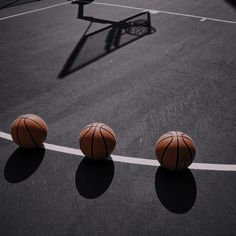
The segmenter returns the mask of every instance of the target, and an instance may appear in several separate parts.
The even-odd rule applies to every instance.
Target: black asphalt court
[[[79,1],[74,2],[59,0],[0,0],[0,179],[0,235],[182,235],[235,235],[236,225],[236,142],[236,43],[236,4],[229,0],[175,0],[171,1],[157,0],[140,1],[112,0]],[[182,131],[193,139],[196,146],[196,155],[193,163],[187,170],[177,173],[168,171],[159,166],[155,154],[155,145],[160,136],[169,131]],[[79,149],[79,136],[82,129],[91,122],[102,122],[111,127],[116,135],[116,147],[109,160],[98,162],[89,160],[83,156]],[[44,119],[49,127],[44,149],[24,150],[11,141],[10,131],[13,121],[22,114],[36,114]]]

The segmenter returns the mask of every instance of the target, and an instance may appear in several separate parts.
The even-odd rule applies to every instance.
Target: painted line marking
[[[160,12],[160,11],[152,9],[141,8],[128,6],[126,5],[113,4],[100,2],[92,2],[93,4],[100,5],[109,6],[123,8],[135,10],[145,11],[149,11],[151,14],[155,14]]]
[[[65,2],[63,3],[57,4],[46,7],[41,8],[33,10],[20,13],[13,15],[8,16],[6,17],[0,18],[0,22],[1,21],[8,19],[13,18],[24,15],[30,14],[36,12],[41,11],[52,8],[68,4],[71,2]]]
[[[207,20],[222,22],[227,23],[236,24],[236,21],[223,20],[223,19],[212,18],[200,16],[188,14],[179,13],[175,12],[165,11],[151,9],[147,9],[134,7],[127,6],[125,5],[111,4],[99,2],[93,2],[93,4],[109,6],[111,6],[123,8],[133,9],[145,11],[153,12],[153,14],[161,13],[165,14],[181,16],[193,18],[204,19],[204,21]]]
[[[156,167],[160,165],[158,161],[156,160],[147,159],[130,157],[115,155],[111,155],[111,159],[116,162],[141,165],[151,166],[155,166]],[[231,171],[235,172],[236,170],[236,165],[230,164],[216,164],[198,163],[194,163],[188,168],[192,169],[201,170],[223,171]],[[84,155],[80,149],[71,148],[52,144],[44,143],[44,145],[45,149],[58,152],[84,157]],[[12,138],[10,134],[3,132],[0,131],[0,138],[1,138],[12,141]]]
[[[163,11],[159,11],[159,13],[167,14],[172,15],[182,16],[187,17],[201,19],[213,21],[221,22],[225,23],[236,24],[236,21],[232,21],[220,19],[207,17],[200,16],[187,14],[179,13],[175,12]]]
[[[149,11],[151,14],[155,14],[159,13],[171,15],[181,16],[193,18],[196,18],[203,22],[207,20],[226,23],[232,24],[236,24],[236,21],[225,20],[216,18],[213,18],[195,15],[179,13],[178,12],[164,11],[152,9],[147,9],[143,8],[133,7],[125,5],[114,4],[99,2],[92,2],[92,4],[100,5],[117,7],[129,9],[145,11]],[[68,2],[66,2],[38,9],[30,11],[24,12],[17,14],[1,18],[0,17],[0,21],[28,14],[44,10],[52,8],[59,6],[64,5],[71,3],[69,0]]]

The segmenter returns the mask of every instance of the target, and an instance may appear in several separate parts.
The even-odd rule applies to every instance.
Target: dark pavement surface
[[[1,179],[1,231],[3,235],[100,235],[104,234],[111,235],[173,235],[177,234],[182,235],[234,235],[235,229],[235,184],[235,173],[229,173],[210,171],[194,171],[176,176],[170,176],[158,168],[117,163],[106,164],[102,173],[99,167],[94,171],[100,175],[89,178],[88,173],[91,174],[94,170],[93,166],[83,164],[84,159],[46,150],[45,155],[36,157],[42,162],[31,176],[28,176],[27,168],[35,169],[29,160],[25,160],[23,167],[14,165],[14,160],[9,161],[15,147],[13,143],[1,142],[1,149],[5,152],[1,154],[1,173],[6,174]],[[82,183],[85,179],[90,184],[85,187]],[[82,180],[77,179],[80,175]]]
[[[154,146],[158,138],[167,131],[178,130],[185,132],[193,138],[197,147],[195,162],[210,163],[235,164],[236,116],[235,76],[236,72],[236,25],[211,21],[201,22],[197,19],[163,14],[150,15],[153,29],[152,34],[141,37],[112,52],[104,53],[104,41],[111,31],[104,30],[102,34],[95,33],[81,44],[81,39],[90,23],[85,19],[77,19],[78,5],[67,4],[62,6],[6,20],[0,22],[0,131],[9,132],[12,121],[21,114],[32,113],[43,117],[50,129],[46,142],[69,147],[79,148],[78,139],[81,128],[92,122],[103,122],[112,127],[117,137],[117,144],[114,154],[151,159],[155,159]],[[234,172],[199,171],[188,171],[177,176],[173,176],[158,168],[110,162],[101,167],[85,162],[82,158],[48,150],[35,154],[22,153],[13,143],[0,139],[1,159],[1,198],[0,228],[4,235],[89,235],[144,235],[148,234],[172,235],[176,233],[183,235],[234,235],[236,227],[235,217],[236,213],[236,176]],[[165,1],[113,1],[106,2],[153,9],[178,12],[235,21],[236,17],[235,7],[227,1],[189,1],[185,0]],[[90,4],[85,6],[84,15],[105,21],[103,23],[93,22],[88,34],[110,25],[105,22],[113,21],[117,22],[139,13],[141,11]],[[6,16],[55,4],[63,1],[37,1],[0,10],[0,18]],[[95,58],[99,50],[105,55],[81,68],[77,68],[67,75],[59,76],[72,54],[77,56],[74,59],[75,63]],[[25,156],[35,156],[35,162],[28,162]],[[120,40],[129,40],[125,34],[120,36]],[[82,45],[78,52],[78,45]]]

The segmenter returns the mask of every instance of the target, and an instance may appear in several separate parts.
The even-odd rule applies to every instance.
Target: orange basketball
[[[80,148],[84,155],[89,158],[95,160],[99,160],[104,159],[110,155],[114,149],[116,144],[116,140],[115,135],[112,129],[108,126],[102,123],[93,123],[87,126],[81,131],[79,140],[80,144]]]
[[[195,155],[196,151],[194,143],[192,139],[187,135],[181,132],[176,131],[172,131],[165,134],[160,137],[156,144],[155,149],[157,158],[161,165],[163,167],[169,170],[174,171],[178,171],[182,170],[187,169],[189,165],[193,162]]]
[[[11,127],[11,135],[14,142],[19,146],[23,148],[35,148],[42,147],[43,143],[46,138],[48,129],[46,124],[44,120],[38,116],[31,114],[26,114],[17,118],[13,123]]]

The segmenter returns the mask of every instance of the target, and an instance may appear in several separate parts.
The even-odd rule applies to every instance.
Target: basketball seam
[[[188,149],[190,154],[191,162],[191,164],[193,160],[193,156],[191,150],[189,146],[184,139],[184,136],[182,136],[184,144],[186,145]],[[189,139],[188,138],[188,140],[189,140]]]
[[[104,143],[105,147],[106,157],[108,156],[108,150],[106,142],[104,137],[101,131],[101,127],[100,126],[99,131],[102,137],[102,139]]]
[[[93,160],[95,160],[93,150],[94,152],[93,148],[94,150],[93,146],[94,142],[94,138],[97,126],[98,126],[98,123],[95,127],[95,128],[92,135],[91,148],[91,156]]]
[[[42,129],[45,136],[45,139],[47,135],[44,129],[39,123],[32,119],[28,117],[25,117],[25,119],[28,119],[32,121],[36,124]]]
[[[164,157],[165,154],[169,146],[172,142],[173,140],[173,135],[171,140],[166,147],[163,152],[161,158],[160,162],[161,164],[162,165]]]
[[[20,142],[18,129],[19,127],[19,125],[21,121],[23,118],[22,116],[19,120],[18,124],[17,125],[17,139],[21,147],[25,148],[24,145],[23,146],[21,142]]]
[[[179,170],[178,169],[179,157],[179,140],[177,132],[176,131],[177,143],[177,153],[176,162],[175,171]]]
[[[18,118],[13,122],[12,127],[13,127],[18,120],[21,119],[20,117]]]
[[[185,134],[180,135],[183,137],[181,138],[185,138],[192,142],[193,142],[193,140],[185,136],[183,135]]]
[[[110,131],[103,127],[104,126],[103,124],[100,128],[105,130],[112,135],[115,140],[116,138],[115,137]]]
[[[86,127],[83,128],[85,129],[91,127],[93,127],[93,124],[89,124],[91,125],[87,125]]]
[[[158,145],[163,141],[169,138],[173,137],[174,136],[170,136],[166,137],[159,141],[156,145],[157,146]]]
[[[29,129],[27,125],[26,124],[25,119],[26,121],[26,117],[24,120],[24,124],[28,133],[30,136],[33,142],[36,147],[39,147],[34,139],[34,138]]]
[[[171,134],[173,137],[173,133],[172,132],[168,132],[167,134]]]
[[[85,133],[81,139],[80,144],[80,149],[82,145],[82,142],[84,138],[91,129],[93,126],[91,126],[89,130]]]

